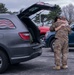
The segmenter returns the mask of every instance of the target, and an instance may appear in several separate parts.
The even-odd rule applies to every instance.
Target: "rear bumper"
[[[32,54],[28,56],[16,57],[14,60],[13,58],[11,64],[14,64],[15,63],[27,61],[37,57],[41,55],[42,51],[40,49],[40,51],[32,53]]]
[[[41,55],[42,51],[43,44],[42,46],[42,44],[38,45],[40,44],[34,44],[30,45],[27,49],[27,50],[28,51],[24,51],[24,56],[23,54],[20,56],[16,56],[11,58],[11,64],[20,62],[27,61],[31,59],[35,58]],[[25,50],[25,48],[22,48],[19,50],[21,51],[21,49],[23,49]]]

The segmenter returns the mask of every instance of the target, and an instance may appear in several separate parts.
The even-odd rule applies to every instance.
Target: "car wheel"
[[[46,35],[42,35],[41,34],[40,39],[43,44],[44,40],[44,36]]]
[[[7,57],[4,52],[0,51],[0,73],[3,73],[7,68],[9,64],[8,61]]]
[[[50,47],[53,52],[54,50],[54,43],[55,39],[53,39],[50,44]]]

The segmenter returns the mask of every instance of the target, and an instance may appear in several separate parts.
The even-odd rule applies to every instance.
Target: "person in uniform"
[[[55,38],[54,51],[55,65],[53,68],[54,69],[58,69],[58,70],[62,68],[64,69],[68,68],[67,62],[68,56],[68,35],[71,31],[71,29],[68,24],[68,22],[65,17],[61,17],[63,16],[59,17],[56,17],[55,19],[55,23],[52,23],[54,24],[50,27],[50,31],[55,31],[56,33],[55,34]],[[61,59],[62,61],[62,67],[61,64]],[[62,55],[62,60],[61,57],[61,53]]]

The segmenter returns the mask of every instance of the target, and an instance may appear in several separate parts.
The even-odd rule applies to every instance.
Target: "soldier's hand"
[[[62,24],[61,26],[66,26],[66,24]]]

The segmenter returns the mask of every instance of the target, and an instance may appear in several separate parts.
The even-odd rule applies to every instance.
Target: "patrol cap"
[[[64,20],[66,20],[65,16],[59,16],[59,19]]]
[[[65,15],[61,12],[60,16],[59,14],[60,19],[65,20],[66,20],[66,19]]]
[[[56,16],[54,20],[55,23],[57,20],[57,19],[61,19],[61,16]]]

